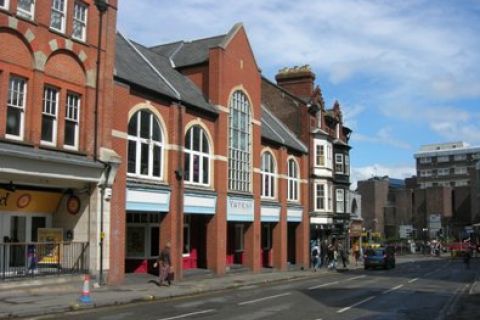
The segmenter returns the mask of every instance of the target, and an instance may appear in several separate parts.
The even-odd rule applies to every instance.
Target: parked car
[[[371,267],[375,268],[376,267],[383,267],[384,269],[393,268],[395,267],[395,249],[392,247],[380,247],[378,248],[373,248],[365,250],[364,259],[364,268],[367,269]]]

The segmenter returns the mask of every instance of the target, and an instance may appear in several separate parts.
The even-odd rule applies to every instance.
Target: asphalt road
[[[166,320],[182,319],[237,320],[274,319],[283,320],[303,319],[307,320],[350,319],[417,319],[421,320],[434,319],[457,319],[461,302],[469,286],[473,282],[479,263],[473,264],[471,270],[466,270],[461,260],[436,259],[438,260],[419,260],[397,265],[396,269],[386,270],[359,270],[342,273],[330,272],[308,280],[286,282],[268,286],[253,286],[225,292],[171,300],[162,302],[153,302],[107,308],[60,315],[48,319],[87,319],[110,320],[139,319]]]

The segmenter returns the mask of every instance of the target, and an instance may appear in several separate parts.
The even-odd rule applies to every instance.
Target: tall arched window
[[[288,193],[287,200],[290,201],[298,201],[299,199],[299,185],[300,181],[299,176],[299,171],[297,163],[292,159],[288,159]]]
[[[184,180],[190,183],[207,185],[209,184],[210,162],[210,149],[206,133],[199,125],[195,125],[188,130],[185,137],[185,156],[184,169],[185,171]]]
[[[245,94],[240,91],[235,91],[230,101],[229,126],[229,188],[230,190],[247,192],[250,191],[250,173],[251,167],[250,144],[250,107],[249,102]]]
[[[163,161],[163,140],[162,131],[156,117],[149,110],[140,110],[135,113],[129,121],[128,132],[128,174],[151,178],[163,179],[163,171],[162,167]]]
[[[275,166],[272,154],[269,152],[264,152],[262,155],[261,161],[262,191],[261,196],[268,198],[275,198]]]

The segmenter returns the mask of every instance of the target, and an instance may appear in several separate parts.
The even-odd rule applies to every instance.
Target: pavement
[[[258,273],[246,272],[232,273],[221,276],[215,276],[211,274],[202,274],[177,282],[170,286],[163,286],[159,287],[156,283],[156,277],[149,275],[128,275],[124,284],[115,286],[104,286],[96,288],[90,288],[91,303],[80,303],[81,292],[83,287],[79,277],[72,277],[70,283],[60,283],[33,285],[22,288],[0,289],[0,319],[32,317],[77,310],[103,307],[147,301],[162,300],[195,295],[257,285],[268,284],[284,281],[292,281],[321,276],[323,274],[336,272],[322,268],[315,272],[311,270],[291,270],[283,272],[269,271]],[[434,257],[415,255],[408,255],[404,256],[397,256],[397,263],[413,262],[419,259],[439,259]],[[471,287],[470,293],[477,296],[480,292],[479,277]],[[358,266],[351,265],[346,269],[337,269],[339,273],[364,267],[359,262]],[[73,290],[71,283],[78,285],[78,290]]]

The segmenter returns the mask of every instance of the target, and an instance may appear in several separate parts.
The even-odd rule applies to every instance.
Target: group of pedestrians
[[[341,242],[334,238],[333,237],[329,243],[328,240],[318,241],[314,242],[311,248],[311,263],[313,271],[315,272],[319,269],[324,266],[331,270],[337,270],[337,265],[340,261],[346,269],[347,259],[347,252]]]

